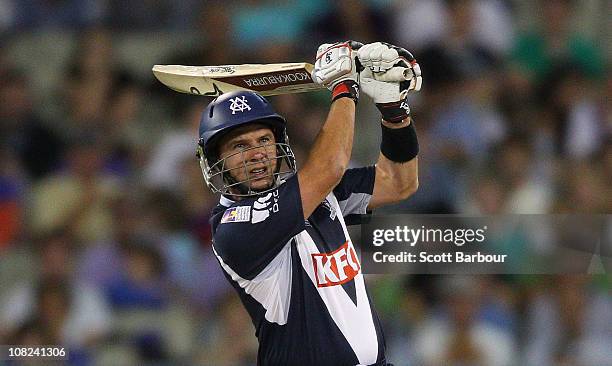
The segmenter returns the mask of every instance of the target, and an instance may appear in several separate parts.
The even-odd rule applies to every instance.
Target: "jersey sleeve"
[[[252,279],[264,269],[293,237],[305,228],[297,175],[294,175],[275,190],[259,197],[239,201],[224,211],[213,235],[214,250],[223,262],[241,277],[245,279]]]
[[[357,219],[359,215],[367,213],[367,207],[373,194],[375,179],[375,166],[369,166],[367,167],[348,169],[345,173],[340,182],[334,189],[333,192],[338,202],[342,212],[343,217],[346,219],[348,224],[358,223]]]

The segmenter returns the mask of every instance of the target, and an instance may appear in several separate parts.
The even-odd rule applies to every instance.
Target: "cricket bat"
[[[324,86],[314,83],[311,76],[313,65],[308,63],[279,63],[275,64],[254,64],[207,66],[154,65],[152,70],[156,78],[165,85],[178,92],[214,97],[230,91],[245,90],[255,91],[264,96],[305,92],[322,89]]]
[[[314,82],[311,75],[314,66],[309,63],[276,63],[274,64],[254,64],[205,66],[155,65],[152,70],[156,78],[171,89],[183,93],[215,97],[227,92],[242,90],[254,91],[264,96],[306,92],[320,90],[326,87]],[[375,78],[382,81],[399,81],[408,80],[411,76],[410,69],[396,67]]]

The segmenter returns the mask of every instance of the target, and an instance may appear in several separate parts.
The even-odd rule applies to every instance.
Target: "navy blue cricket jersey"
[[[211,221],[213,229],[213,249],[227,278],[237,291],[254,324],[259,342],[258,365],[269,366],[332,366],[385,365],[385,344],[379,320],[368,297],[359,261],[348,233],[345,221],[365,213],[373,191],[375,175],[375,167],[348,169],[341,181],[306,221],[303,217],[297,175],[293,176],[270,193],[234,202],[222,196],[220,203],[213,211]]]

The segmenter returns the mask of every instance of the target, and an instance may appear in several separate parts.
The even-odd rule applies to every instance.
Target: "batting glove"
[[[380,111],[384,120],[394,123],[399,123],[409,116],[410,109],[406,101],[407,95],[410,91],[420,91],[422,80],[420,68],[412,54],[405,49],[384,43],[377,42],[365,45],[358,50],[358,57],[364,69],[360,74],[360,82],[361,90],[373,100]]]
[[[359,42],[349,41],[331,44],[322,44],[318,49],[315,63],[312,75],[314,81],[327,87],[332,93],[332,101],[342,97],[348,97],[352,99],[357,103],[359,96],[359,71],[356,50],[363,45]]]

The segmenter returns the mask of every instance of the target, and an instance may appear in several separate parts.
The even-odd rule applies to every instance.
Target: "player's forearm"
[[[308,163],[318,165],[323,171],[327,171],[339,180],[349,164],[351,153],[354,133],[355,105],[354,101],[348,98],[340,98],[332,103],[327,119],[318,136],[310,152]]]
[[[315,141],[308,158],[302,169],[298,170],[298,178],[304,218],[307,219],[320,203],[333,189],[341,179],[349,163],[352,146],[355,114],[355,104],[353,100],[346,98],[340,98],[333,102],[326,121]]]
[[[350,42],[331,44],[323,44],[318,48],[316,60],[313,71],[313,78],[318,83],[324,85],[332,92],[331,97],[332,102],[327,118],[316,139],[305,164],[298,172],[298,179],[304,217],[306,220],[320,203],[334,188],[340,181],[349,163],[353,140],[355,112],[355,105],[359,97],[358,73],[354,53]]]
[[[394,124],[383,121],[383,140],[381,144],[381,151],[376,166],[376,174],[373,195],[368,205],[368,209],[373,209],[385,205],[395,203],[407,198],[418,190],[418,143],[416,139],[416,134],[413,128],[411,119],[408,116],[403,122]]]
[[[401,163],[394,162],[385,157],[384,155],[380,154],[376,165],[377,179],[381,179],[388,180],[389,193],[393,193],[397,200],[405,199],[414,193],[415,193],[418,188],[418,157],[416,157],[409,162]]]
[[[415,156],[413,159],[405,162],[400,162],[394,161],[386,157],[384,153],[381,153],[377,162],[377,171],[381,172],[389,181],[389,185],[400,199],[404,199],[416,191],[418,187],[418,157]],[[401,123],[391,123],[383,120],[382,125],[388,128],[393,129],[407,128],[412,122],[410,116]]]

